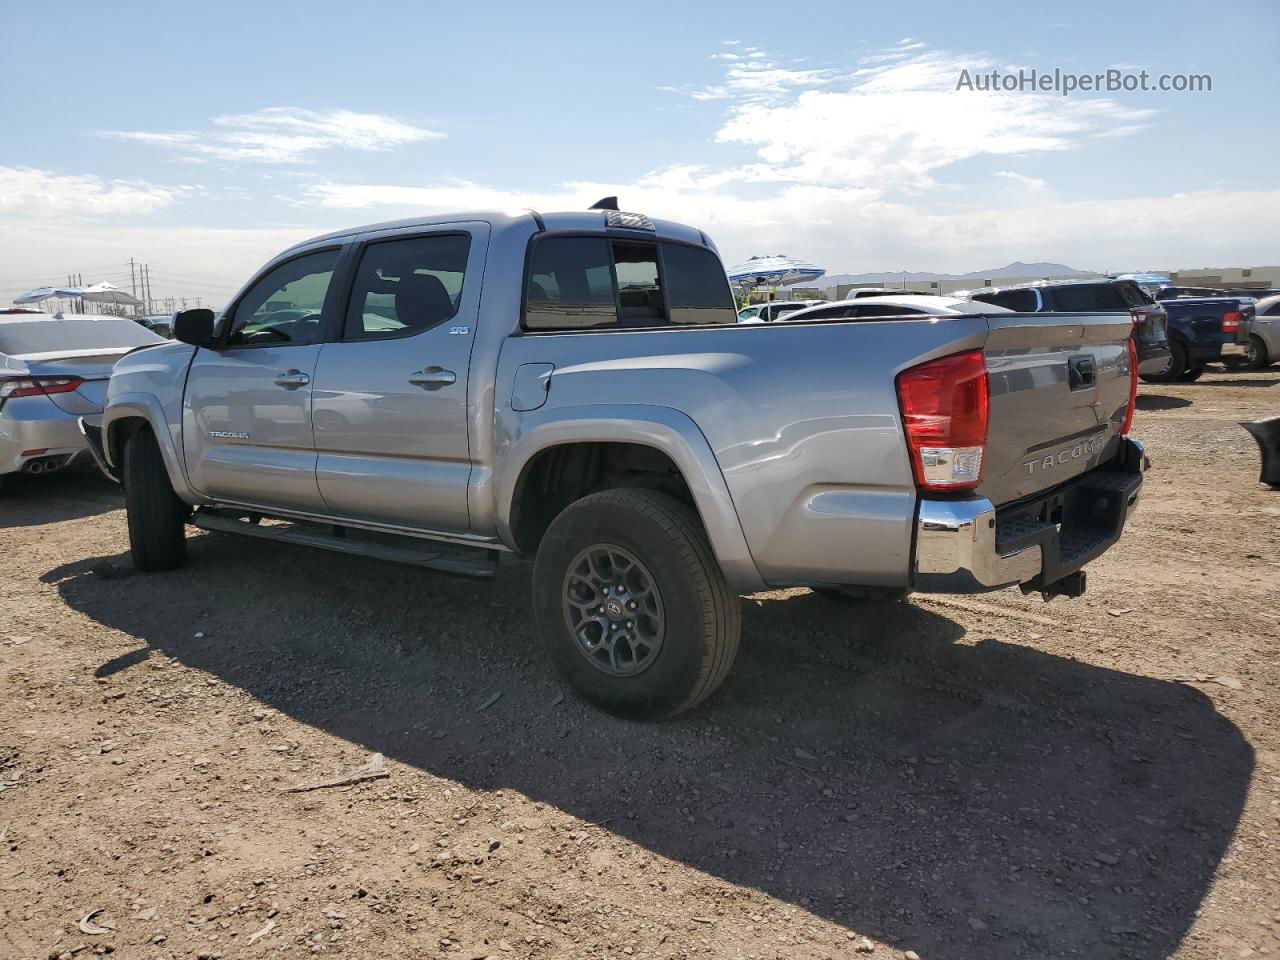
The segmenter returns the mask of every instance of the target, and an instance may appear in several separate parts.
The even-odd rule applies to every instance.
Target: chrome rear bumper
[[[920,500],[917,512],[912,589],[923,592],[975,593],[1028,584],[1035,590],[1075,573],[1118,540],[1129,512],[1136,506],[1147,461],[1141,444],[1125,437],[1122,451],[1114,460],[1030,502],[997,509],[988,499],[940,501]]]

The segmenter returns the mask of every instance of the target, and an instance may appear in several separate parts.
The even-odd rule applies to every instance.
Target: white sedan
[[[799,322],[825,320],[934,316],[951,316],[1013,312],[1005,308],[959,298],[943,296],[902,294],[897,295],[869,296],[825,304],[786,314],[783,319],[787,322]]]

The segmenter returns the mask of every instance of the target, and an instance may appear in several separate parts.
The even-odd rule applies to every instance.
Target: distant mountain
[[[1092,272],[1074,268],[1060,263],[1044,262],[1029,263],[1014,261],[1006,266],[961,274],[905,271],[856,274],[827,274],[817,280],[815,284],[826,287],[844,284],[865,284],[902,285],[904,278],[908,282],[923,282],[947,280],[970,280],[1059,277],[1085,275]]]

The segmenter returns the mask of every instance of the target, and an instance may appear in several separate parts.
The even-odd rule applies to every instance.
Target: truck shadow
[[[418,769],[480,789],[507,788],[599,824],[648,850],[729,883],[762,891],[855,931],[936,960],[1068,955],[1156,960],[1172,953],[1186,933],[1237,826],[1255,758],[1243,736],[1197,689],[1057,657],[994,634],[967,634],[963,626],[916,603],[840,606],[803,591],[744,599],[744,650],[725,688],[702,709],[668,724],[638,725],[607,717],[566,698],[540,652],[528,614],[526,566],[504,567],[495,585],[462,581],[362,560],[210,535],[192,538],[190,565],[170,575],[103,581],[88,572],[101,558],[64,565],[44,575],[72,608],[147,645],[99,667],[99,676],[128,670],[155,649],[232,684],[294,719]],[[144,602],[162,590],[165,604]],[[1091,635],[1068,634],[1084,647]]]
[[[1138,411],[1152,411],[1178,409],[1191,406],[1192,402],[1190,399],[1160,394],[1141,393],[1136,397],[1135,406]]]

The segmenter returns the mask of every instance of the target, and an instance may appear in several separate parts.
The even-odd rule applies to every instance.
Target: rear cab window
[[[1036,312],[1041,308],[1035,290],[1029,289],[1017,289],[988,293],[982,293],[974,295],[970,298],[975,301],[1002,307],[1019,312]]]
[[[529,331],[564,331],[598,329],[637,329],[672,326],[735,325],[739,317],[722,264],[712,251],[707,248],[667,241],[650,242],[602,236],[570,236],[535,237],[529,257],[523,325]]]
[[[1129,312],[1130,305],[1118,289],[1110,284],[1072,284],[1056,288],[1054,292],[1054,309],[1061,312]]]

